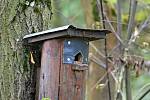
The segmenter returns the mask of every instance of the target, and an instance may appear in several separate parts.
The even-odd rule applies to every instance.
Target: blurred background
[[[75,26],[84,28],[101,29],[103,28],[102,25],[101,19],[99,15],[98,5],[96,0],[53,0],[52,3],[52,13],[53,11],[52,20],[52,27],[56,27],[64,25],[71,24]],[[104,43],[103,39],[98,41],[92,42],[90,44],[90,50],[89,57],[90,55],[89,71],[87,77],[87,85],[86,100],[108,100],[108,93],[107,86],[105,86],[105,78],[103,78],[106,72],[106,71],[103,65],[105,63],[104,59],[101,54],[104,54]],[[136,55],[135,59],[143,59],[149,62],[150,58],[150,45],[149,47],[150,41],[150,20],[145,28],[145,25],[136,40],[130,47],[132,53],[130,54],[135,55]],[[131,72],[131,83],[132,93],[134,100],[136,100],[135,97],[141,93],[140,89],[142,89],[144,85],[150,83],[150,74],[147,68],[138,71],[133,69]],[[138,3],[136,12],[135,16],[134,27],[140,27],[149,16],[150,18],[150,1],[148,0],[138,0]],[[103,2],[104,11],[109,19],[110,22],[113,26],[116,31],[117,29],[117,0],[103,0],[104,4]],[[120,0],[121,2],[121,9],[122,13],[121,17],[122,25],[122,33],[121,37],[123,41],[127,41],[126,39],[127,35],[128,19],[129,15],[130,1],[128,0]],[[112,50],[117,42],[117,40],[114,34],[109,34],[108,37],[108,43],[107,45],[108,49],[108,53]],[[111,88],[112,96],[115,91],[116,84],[115,86],[114,82],[115,83],[113,78],[112,76],[111,83]],[[142,99],[143,100],[150,100],[150,92],[147,96]],[[106,28],[110,30],[111,30],[107,22],[106,24]],[[101,82],[97,84],[96,83],[101,80]],[[133,31],[136,29],[134,28],[131,30]],[[135,74],[139,74],[138,76]],[[124,91],[123,94],[125,95]]]

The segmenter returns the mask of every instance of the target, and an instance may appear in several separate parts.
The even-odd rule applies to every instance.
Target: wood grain
[[[48,40],[43,43],[42,53],[41,60],[40,78],[39,93],[39,100],[42,100],[42,98],[49,98],[52,100],[84,100],[85,98],[85,76],[87,68],[82,70],[77,70],[82,68],[74,69],[76,65],[78,68],[79,66],[79,65],[71,64],[63,64],[63,46],[64,48],[63,40],[59,39],[54,39],[52,40]],[[83,67],[84,66],[80,66],[81,67]]]

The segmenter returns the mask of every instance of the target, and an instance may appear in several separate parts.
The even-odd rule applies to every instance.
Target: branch
[[[98,8],[100,21],[102,21],[103,27],[105,30],[105,20],[104,22],[105,19],[103,7],[102,0],[98,1],[100,0],[96,0],[97,2],[97,6]]]
[[[123,41],[120,37],[116,32],[112,24],[111,24],[111,22],[104,12],[103,13],[100,11],[103,10],[103,8],[101,2],[99,0],[97,0],[97,6],[99,11],[99,17],[103,17],[100,19],[102,21],[103,24],[103,27],[105,27],[105,22],[108,22],[109,25],[111,29],[113,34],[115,35],[117,39],[122,45],[125,46],[125,44],[123,43]],[[120,23],[120,21],[118,21],[117,23],[120,23],[121,26],[122,23]],[[101,8],[100,8],[101,7]],[[101,13],[100,12],[101,12]],[[101,14],[102,13],[102,14]],[[121,33],[121,32],[120,33]]]
[[[145,85],[140,89],[135,97],[135,100],[142,100],[150,91],[150,83],[149,83]]]
[[[130,0],[129,16],[128,29],[127,28],[128,37],[128,42],[131,42],[129,41],[132,35],[132,33],[131,32],[133,27],[135,15],[136,13],[137,1],[135,0]],[[132,100],[131,88],[130,79],[131,79],[130,74],[130,70],[129,66],[126,66],[125,69],[125,79],[126,93],[126,99],[128,100]]]
[[[130,0],[130,4],[129,15],[129,19],[127,32],[128,34],[128,40],[130,40],[132,34],[131,33],[133,27],[135,15],[136,13],[137,4],[137,0]]]
[[[135,27],[135,30],[132,34],[130,38],[130,40],[128,40],[128,46],[132,45],[130,44],[134,42],[135,42],[136,39],[139,35],[143,29],[149,25],[150,17],[150,16],[143,22],[145,23],[141,24],[139,28]]]
[[[122,15],[121,10],[121,0],[117,0],[117,33],[121,38],[122,25],[122,23],[121,18],[122,20],[121,13]],[[118,40],[118,44],[121,44],[119,41]],[[119,47],[121,51],[121,45]]]
[[[148,26],[150,19],[150,15],[144,22],[142,25],[141,24],[138,30],[139,30],[139,33],[146,27]]]
[[[106,72],[95,84],[91,89],[90,92],[91,92],[95,89],[93,88],[97,88],[95,87],[102,82],[107,75],[108,72]]]
[[[125,23],[121,22],[117,22],[117,20],[111,20],[107,21],[109,20],[105,20],[103,21],[108,22],[118,24],[118,23],[122,25],[127,25],[127,23],[123,22]]]
[[[150,91],[150,89],[144,92],[144,94],[137,100],[142,100]]]
[[[97,64],[101,66],[105,69],[106,69],[106,64],[102,63],[104,62],[99,59],[94,55],[89,55],[89,59],[96,63]]]
[[[104,54],[99,50],[98,50],[94,44],[92,43],[90,43],[90,45],[101,57],[106,58]],[[113,63],[109,58],[108,60],[112,65]]]
[[[123,46],[125,47],[125,45],[123,41],[120,37],[116,32],[113,26],[110,22],[108,17],[105,15],[106,17],[106,21],[107,19],[108,25],[109,25],[111,29],[113,34],[115,35],[117,39],[122,45]]]
[[[117,48],[121,45],[120,44],[116,44],[118,45],[115,45],[109,53],[108,56],[112,55],[115,51],[116,53]]]
[[[101,17],[103,25],[104,30],[106,28],[105,25],[105,20],[104,22],[105,19],[103,7],[103,0],[100,0],[100,3],[99,0],[97,0],[97,4],[99,5],[99,3],[101,8],[99,10],[99,15],[101,11]],[[105,58],[106,56],[105,61],[106,65],[106,69],[108,72],[108,58],[107,55],[108,57],[107,52],[107,48],[106,44],[107,46],[107,41],[105,37]],[[107,73],[107,77],[108,81],[107,86],[108,84],[108,90],[109,100],[111,100],[111,93],[110,82],[109,73]]]
[[[125,79],[126,93],[126,100],[132,100],[131,88],[130,79],[131,75],[130,77],[130,70],[129,66],[126,65],[125,68]]]

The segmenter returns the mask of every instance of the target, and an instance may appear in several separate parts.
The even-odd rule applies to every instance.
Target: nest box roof
[[[32,43],[46,40],[50,39],[59,38],[81,38],[86,39],[90,41],[94,40],[101,39],[105,38],[107,33],[111,33],[111,31],[107,30],[102,30],[88,29],[84,29],[75,27],[71,25],[67,25],[65,26],[64,26],[48,30],[44,31],[31,34],[27,35],[26,35],[22,38],[28,42],[26,43]]]

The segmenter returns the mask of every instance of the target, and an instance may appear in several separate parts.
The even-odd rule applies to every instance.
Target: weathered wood
[[[39,96],[39,100],[42,100],[42,98],[49,98],[52,100],[84,100],[85,98],[85,76],[87,68],[87,65],[83,64],[84,65],[80,64],[81,66],[73,64],[63,64],[62,58],[63,54],[63,40],[59,39],[55,39],[53,40],[48,40],[43,43],[42,53],[41,62],[40,77]],[[79,67],[83,67],[83,68],[79,68]],[[38,93],[38,90],[37,91]]]
[[[111,31],[107,30],[103,30],[87,29],[83,29],[75,27],[71,25],[67,25],[67,26],[60,27],[49,30],[44,31],[36,33],[31,34],[24,36],[24,41],[25,39],[27,43],[32,43],[45,40],[57,38],[65,38],[70,37],[79,38],[83,38],[88,40],[91,41],[105,38],[107,33],[111,33]]]
[[[60,89],[59,96],[59,100],[84,100],[85,98],[85,70],[76,70],[72,69],[72,67],[73,65],[62,64],[61,66],[60,79]]]
[[[61,40],[47,40],[49,41],[45,41],[43,44],[42,52],[41,63],[40,79],[39,94],[39,100],[42,100],[42,98],[50,98],[52,100],[58,100],[59,83],[59,78],[60,62],[60,56],[61,52],[60,49],[60,45],[59,41]]]

